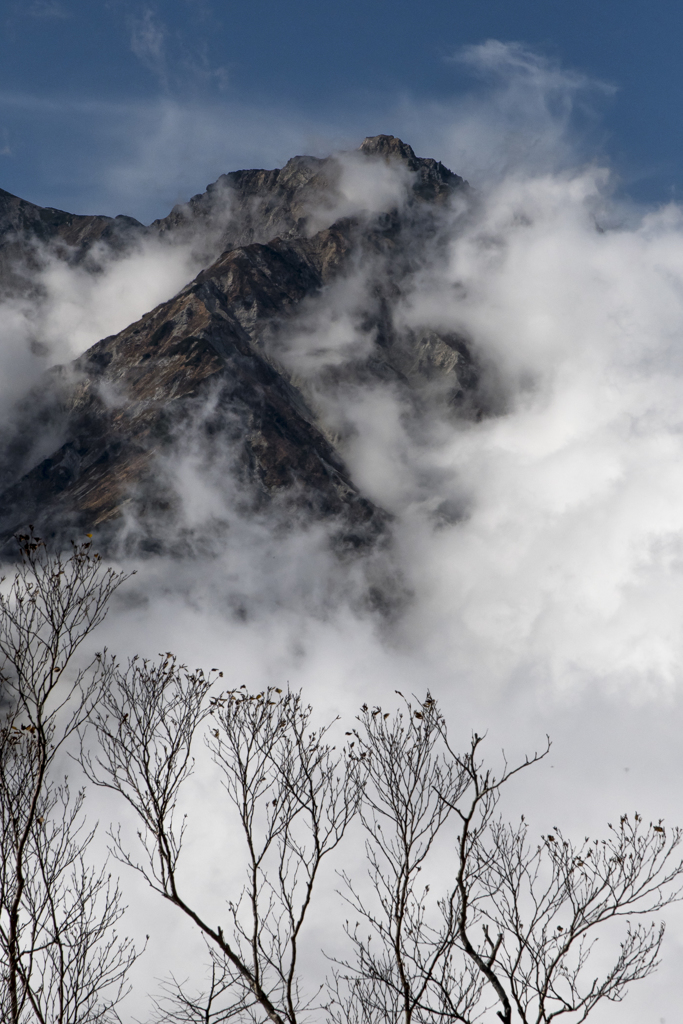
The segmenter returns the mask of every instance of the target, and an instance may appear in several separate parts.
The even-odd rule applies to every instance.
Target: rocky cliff
[[[391,136],[378,136],[364,141],[354,160],[384,161],[397,170],[404,191],[396,205],[379,213],[340,215],[343,159],[295,157],[281,169],[231,172],[148,228],[129,218],[83,217],[35,206],[0,192],[0,283],[7,292],[21,288],[46,249],[60,260],[83,261],[99,245],[122,252],[149,236],[202,249],[207,265],[187,287],[118,334],[99,341],[71,365],[53,368],[30,394],[19,400],[0,453],[0,534],[6,539],[30,522],[44,535],[65,538],[76,533],[99,531],[99,544],[120,544],[132,517],[137,525],[134,544],[154,549],[171,535],[165,526],[177,516],[178,498],[168,466],[191,437],[201,446],[203,464],[234,479],[243,508],[261,509],[275,502],[286,516],[333,519],[338,543],[344,547],[366,545],[386,530],[388,516],[358,491],[343,460],[343,441],[331,433],[314,395],[362,381],[389,381],[413,402],[442,401],[457,415],[479,415],[482,403],[477,367],[463,338],[396,326],[391,312],[405,278],[438,243],[438,208],[468,194],[468,184],[435,160],[418,158],[409,146]],[[359,331],[368,339],[362,352],[298,380],[281,358],[288,331],[301,313],[358,269],[367,278]]]

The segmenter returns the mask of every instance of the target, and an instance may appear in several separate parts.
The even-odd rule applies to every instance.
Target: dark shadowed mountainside
[[[206,251],[207,266],[177,294],[116,335],[101,340],[70,365],[53,368],[30,394],[20,399],[0,451],[0,533],[7,539],[31,522],[42,535],[60,538],[97,530],[100,545],[130,543],[155,551],[179,510],[170,467],[175,454],[197,440],[205,471],[234,479],[242,508],[260,510],[275,501],[289,518],[335,519],[337,541],[344,547],[362,547],[385,532],[389,517],[359,492],[305,382],[295,380],[280,361],[277,348],[299,311],[314,304],[334,282],[361,267],[370,281],[362,328],[369,340],[369,352],[324,372],[316,387],[344,388],[358,381],[388,381],[405,390],[410,402],[445,401],[457,416],[480,415],[483,403],[477,366],[462,338],[396,328],[391,314],[404,278],[438,242],[438,209],[456,194],[467,196],[467,183],[435,160],[417,158],[409,146],[389,135],[364,140],[360,158],[390,161],[405,173],[406,197],[396,208],[372,217],[337,217],[342,166],[338,158],[295,157],[283,169],[233,172],[147,228],[128,218],[82,217],[36,207],[0,192],[0,269],[5,290],[20,288],[45,251],[69,261],[82,261],[100,245],[122,253],[150,234],[174,244],[191,244]],[[135,542],[125,525],[136,522]]]
[[[124,251],[136,236],[145,231],[142,225],[133,218],[121,215],[114,218],[103,216],[81,216],[50,208],[41,208],[0,189],[0,295],[19,293],[31,287],[31,273],[41,265],[46,248],[57,256],[70,262],[80,262],[97,242],[118,251]]]

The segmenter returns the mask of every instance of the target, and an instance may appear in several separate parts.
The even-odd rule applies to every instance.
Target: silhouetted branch
[[[119,673],[94,721],[100,749],[95,759],[83,748],[86,773],[95,783],[117,790],[135,810],[143,826],[140,836],[145,856],[144,863],[135,862],[117,833],[114,837],[116,856],[142,873],[150,885],[181,910],[198,926],[212,948],[212,986],[207,997],[190,997],[175,983],[176,1006],[163,1005],[163,1019],[185,1020],[202,1006],[207,1020],[227,1020],[238,1011],[259,1020],[263,1011],[274,1024],[295,1024],[298,1014],[312,1004],[301,992],[298,965],[300,936],[322,859],[338,846],[359,804],[359,772],[354,762],[334,753],[326,738],[330,727],[311,729],[311,711],[299,695],[270,688],[254,696],[237,689],[205,701],[218,676],[190,673],[168,654],[158,665],[133,660],[126,673]],[[198,728],[210,716],[212,720],[206,740],[243,839],[247,863],[246,881],[242,893],[227,899],[228,924],[213,926],[185,900],[177,878],[184,826],[173,821],[180,788],[192,770],[191,747]]]
[[[80,646],[105,617],[109,600],[126,577],[103,565],[88,543],[75,546],[69,559],[50,554],[32,532],[19,538],[22,560],[7,593],[0,595],[0,672],[7,708],[0,729],[0,950],[3,956],[0,983],[0,1018],[10,1024],[82,1024],[115,1019],[114,1008],[124,993],[127,972],[137,956],[130,940],[118,938],[115,927],[123,913],[120,890],[106,870],[89,868],[84,857],[95,833],[86,829],[82,815],[83,791],[72,797],[66,778],[58,785],[52,776],[56,756],[87,718],[108,681],[108,669],[99,655],[86,667],[74,671],[71,663]]]

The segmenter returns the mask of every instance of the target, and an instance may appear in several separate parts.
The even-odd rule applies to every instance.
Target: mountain
[[[40,266],[42,253],[47,245],[53,254],[72,263],[81,261],[97,242],[121,252],[125,250],[133,239],[145,231],[142,225],[133,218],[122,216],[115,217],[74,215],[57,209],[39,207],[0,189],[0,295],[12,295],[30,290],[32,273]]]
[[[479,416],[486,405],[480,372],[464,338],[397,325],[393,313],[405,280],[426,260],[443,258],[439,213],[457,198],[466,208],[471,196],[467,183],[433,159],[418,158],[402,140],[383,135],[366,139],[356,154],[326,158],[296,157],[279,170],[243,170],[224,175],[207,190],[147,227],[130,218],[83,217],[38,207],[0,192],[0,285],[8,294],[31,287],[31,273],[46,252],[68,262],[95,263],[104,246],[120,256],[150,237],[201,251],[205,268],[177,294],[116,335],[101,340],[70,365],[54,367],[29,394],[20,398],[0,446],[0,536],[6,540],[30,521],[42,535],[62,540],[77,533],[97,531],[100,546],[181,547],[187,531],[172,465],[182,456],[200,461],[203,472],[233,483],[233,498],[247,515],[275,507],[284,518],[303,522],[323,518],[333,521],[335,542],[343,550],[365,546],[386,533],[390,517],[359,492],[343,459],[344,438],[331,431],[317,397],[364,384],[388,384],[405,394],[407,405],[439,401],[461,416]],[[301,378],[286,367],[287,336],[303,315],[324,307],[329,290],[355,274],[365,281],[364,302],[356,312],[363,349]],[[344,195],[345,158],[355,170],[386,165],[400,186],[401,196],[380,213],[346,209]]]

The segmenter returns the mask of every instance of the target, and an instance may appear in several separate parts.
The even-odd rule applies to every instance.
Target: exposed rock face
[[[285,311],[323,283],[325,273],[350,243],[338,229],[297,247],[275,240],[270,246],[254,245],[228,252],[176,296],[121,332],[96,344],[67,370],[51,378],[52,426],[65,437],[58,449],[20,478],[0,499],[6,534],[30,517],[44,532],[74,526],[91,529],[120,515],[123,505],[134,497],[140,506],[172,503],[172,497],[157,492],[152,465],[155,454],[172,444],[195,413],[201,417],[209,399],[212,412],[204,424],[206,436],[233,443],[236,467],[245,480],[256,484],[256,500],[275,491],[290,490],[295,501],[317,515],[343,515],[350,531],[382,516],[353,487],[341,459],[323,435],[296,390],[257,349],[252,340],[262,321]]]
[[[450,198],[454,189],[466,187],[466,182],[447,168],[440,162],[430,158],[417,158],[411,147],[398,138],[388,135],[380,135],[365,139],[359,148],[362,153],[381,157],[388,160],[398,160],[405,164],[409,170],[416,174],[416,178],[412,185],[413,190],[417,196],[428,201],[444,201]]]
[[[197,222],[204,223],[208,234],[213,224],[225,222],[217,243],[221,251],[254,242],[266,242],[276,236],[283,238],[304,237],[309,233],[310,213],[312,206],[324,214],[325,205],[334,210],[342,168],[337,158],[318,159],[307,155],[290,159],[281,170],[240,170],[223,175],[202,194],[195,196],[187,203],[176,206],[167,217],[152,224],[149,229],[163,234],[196,228]],[[448,199],[456,188],[468,188],[463,179],[432,159],[417,158],[411,147],[391,135],[365,139],[359,150],[363,155],[398,161],[415,174],[411,186],[416,198],[439,203]]]
[[[0,293],[21,291],[27,287],[27,273],[34,269],[40,264],[40,250],[46,246],[57,255],[72,262],[78,262],[98,241],[116,250],[124,249],[133,238],[146,230],[139,222],[129,217],[81,216],[50,208],[41,208],[0,189]]]
[[[133,218],[120,215],[115,218],[103,216],[86,216],[71,214],[56,209],[39,207],[0,189],[0,246],[3,250],[9,245],[23,241],[27,243],[57,241],[76,249],[82,249],[99,240],[111,242],[116,240],[120,232],[132,229],[142,229],[142,225]]]
[[[234,171],[148,229],[127,218],[81,217],[38,208],[0,192],[0,240],[9,267],[18,253],[29,253],[35,240],[63,247],[62,258],[79,259],[97,241],[124,248],[146,233],[177,238],[190,229],[222,254],[180,292],[114,337],[102,339],[69,367],[55,368],[17,410],[17,431],[5,438],[0,463],[0,535],[7,538],[31,521],[44,536],[100,531],[99,544],[113,542],[128,510],[147,526],[145,543],[154,548],[156,526],[177,511],[177,496],[160,466],[190,436],[200,434],[203,456],[239,481],[244,505],[257,508],[275,500],[292,516],[336,517],[339,543],[355,546],[369,542],[386,528],[388,517],[358,492],[315,407],[278,362],[278,342],[298,311],[361,261],[382,266],[364,328],[373,339],[370,354],[326,372],[325,387],[360,379],[390,380],[419,397],[420,386],[437,378],[448,403],[465,409],[476,394],[477,372],[464,341],[427,332],[396,331],[390,306],[406,268],[415,261],[416,230],[407,231],[411,206],[441,205],[467,184],[436,161],[417,158],[410,147],[389,135],[364,141],[360,151],[365,157],[400,161],[407,169],[410,193],[402,214],[397,211],[363,222],[343,217],[311,235],[310,209],[335,209],[340,162],[298,156],[280,170]],[[428,218],[420,214],[426,238],[433,232]]]

